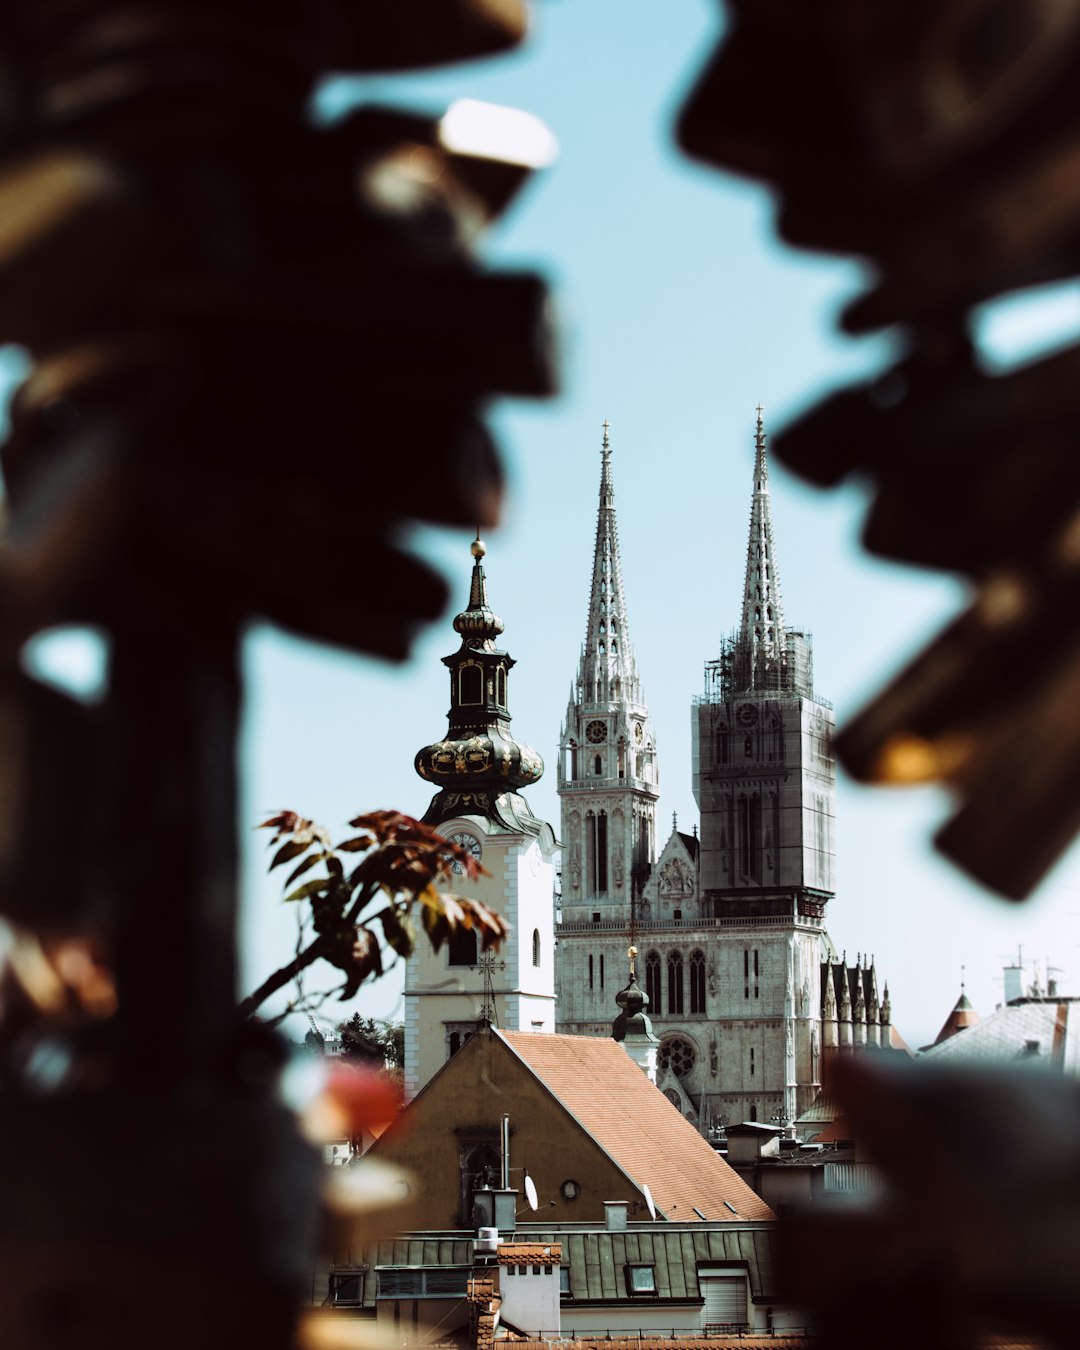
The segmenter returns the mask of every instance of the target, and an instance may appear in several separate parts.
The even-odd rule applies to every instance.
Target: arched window
[[[751,1104],[750,1109],[750,1114],[749,1118],[751,1122],[756,1122],[758,1118],[758,1109],[756,1104]]]
[[[689,965],[690,971],[690,1014],[700,1014],[706,1012],[705,997],[705,959],[704,954],[699,948],[691,953]]]
[[[506,673],[505,668],[500,666],[497,670],[496,677],[496,701],[501,707],[506,707]]]
[[[459,673],[459,703],[463,705],[477,705],[483,703],[483,675],[480,666],[473,664],[461,666]]]
[[[647,954],[645,964],[645,991],[649,1001],[649,1011],[654,1016],[660,1016],[663,1010],[661,994],[661,963],[659,953],[654,950]]]
[[[597,777],[602,776],[602,764],[601,755],[596,755],[594,763],[594,772]]]
[[[477,962],[477,936],[474,930],[463,928],[459,926],[452,931],[448,943],[448,962],[450,966],[475,966]]]
[[[449,1055],[452,1057],[460,1049],[461,1041],[461,1036],[458,1031],[450,1032],[449,1041]]]
[[[538,930],[534,929],[532,940],[532,963],[534,967],[540,967],[541,963],[541,948],[540,935]]]
[[[669,954],[667,963],[668,983],[668,997],[667,1008],[669,1013],[679,1015],[683,1014],[683,993],[684,973],[683,960],[680,952],[674,951]]]

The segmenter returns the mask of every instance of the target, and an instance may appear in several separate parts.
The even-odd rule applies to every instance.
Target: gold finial
[[[480,536],[479,526],[477,526],[476,536],[470,547],[471,555],[478,560],[486,555],[486,545]]]

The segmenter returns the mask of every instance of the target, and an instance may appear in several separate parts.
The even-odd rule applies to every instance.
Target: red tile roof
[[[495,1031],[618,1166],[640,1187],[647,1183],[660,1216],[681,1221],[771,1219],[776,1216],[631,1060],[621,1045],[607,1038]]]

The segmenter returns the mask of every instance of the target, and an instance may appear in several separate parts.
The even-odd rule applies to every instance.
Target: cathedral
[[[657,1085],[702,1129],[742,1121],[793,1123],[821,1091],[823,1058],[846,1050],[891,1045],[891,1012],[886,987],[880,995],[874,965],[838,959],[824,925],[834,877],[835,775],[830,749],[832,707],[814,691],[811,638],[785,624],[769,494],[766,436],[758,408],[748,547],[739,626],[705,668],[705,687],[692,708],[694,792],[701,823],[690,835],[674,827],[662,847],[657,840],[658,755],[631,636],[621,569],[608,427],[604,425],[598,516],[585,639],[561,734],[558,777],[563,851],[561,906],[556,931],[557,1030],[586,1035],[610,1034],[612,999],[626,972],[628,943],[634,947],[659,1048]]]
[[[814,691],[810,636],[785,625],[769,495],[766,435],[758,408],[748,550],[739,626],[705,667],[705,691],[693,701],[693,775],[701,825],[688,834],[674,827],[664,843],[657,838],[659,755],[630,632],[621,566],[608,423],[603,431],[599,501],[585,638],[560,737],[561,887],[557,888],[559,846],[551,826],[535,817],[521,792],[544,771],[540,756],[509,733],[508,683],[513,660],[497,642],[505,626],[489,605],[481,542],[476,540],[468,606],[453,620],[462,645],[444,660],[451,677],[447,735],[416,755],[416,772],[438,789],[423,820],[471,851],[489,873],[469,889],[509,918],[513,935],[497,955],[478,956],[474,934],[463,933],[437,954],[421,945],[407,963],[405,999],[406,1093],[412,1097],[482,1023],[508,1030],[610,1037],[631,961],[641,978],[646,1012],[657,1040],[657,1085],[701,1131],[745,1120],[790,1125],[816,1101],[829,1056],[893,1043],[888,989],[879,992],[875,964],[838,958],[823,924],[834,883],[835,771],[830,751],[832,707]]]

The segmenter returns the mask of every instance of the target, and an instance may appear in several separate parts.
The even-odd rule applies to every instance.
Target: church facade
[[[879,997],[874,967],[838,959],[824,924],[834,885],[835,779],[830,747],[832,707],[814,691],[811,638],[785,624],[769,496],[766,438],[759,408],[747,556],[739,627],[706,665],[705,690],[693,704],[693,770],[701,833],[673,830],[661,847],[656,840],[659,759],[631,640],[619,555],[609,437],[604,429],[599,510],[585,641],[561,734],[559,772],[563,866],[556,962],[558,1031],[592,1035],[610,1034],[612,999],[627,970],[627,947],[633,945],[659,1047],[657,1085],[701,1128],[749,1120],[790,1123],[806,1110],[821,1089],[823,1060],[834,1053],[891,1043],[888,989]]]

